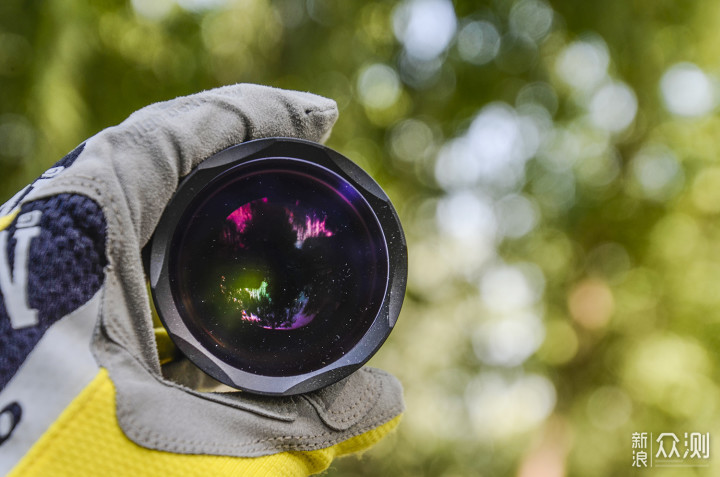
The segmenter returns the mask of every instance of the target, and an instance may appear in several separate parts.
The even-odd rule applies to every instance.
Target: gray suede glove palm
[[[0,432],[0,472],[11,469],[98,372],[98,366],[106,368],[115,387],[117,420],[125,435],[140,446],[175,453],[255,457],[291,450],[306,451],[328,447],[381,426],[403,412],[401,387],[391,375],[366,367],[340,382],[310,394],[283,398],[261,397],[217,386],[192,364],[181,358],[166,366],[159,362],[141,254],[180,180],[205,158],[231,145],[256,138],[283,136],[319,141],[326,139],[338,115],[335,102],[315,95],[252,85],[233,85],[149,106],[132,114],[125,122],[98,133],[0,209],[0,241],[3,271],[0,340],[0,412],[15,416],[13,402],[23,410],[4,437]],[[53,266],[54,246],[72,250],[57,268]],[[90,287],[84,285],[93,272],[98,277]],[[50,281],[59,291],[54,295],[47,291]]]

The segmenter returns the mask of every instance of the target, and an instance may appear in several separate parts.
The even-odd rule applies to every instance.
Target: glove
[[[233,144],[262,137],[283,136],[323,141],[337,118],[336,103],[318,96],[253,85],[233,85],[149,106],[86,141],[0,208],[0,474],[21,475],[277,475],[307,475],[325,470],[336,456],[368,449],[396,426],[403,408],[401,387],[393,377],[381,371],[364,368],[332,386],[304,395],[278,398],[258,396],[222,387],[174,351],[163,330],[155,330],[140,256],[181,178],[202,160]]]

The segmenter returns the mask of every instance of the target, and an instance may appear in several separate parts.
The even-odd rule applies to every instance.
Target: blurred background
[[[314,92],[337,100],[341,113],[329,145],[355,160],[381,183],[399,210],[409,244],[410,275],[405,305],[395,332],[371,363],[397,375],[404,384],[408,409],[399,430],[363,457],[334,462],[330,476],[497,476],[718,475],[720,465],[713,439],[720,439],[720,253],[720,120],[717,114],[720,71],[720,3],[672,0],[491,0],[485,1],[237,0],[29,1],[0,1],[0,203],[7,199],[87,137],[118,122],[145,104],[229,83],[251,82]],[[711,433],[710,467],[633,469],[632,432]]]

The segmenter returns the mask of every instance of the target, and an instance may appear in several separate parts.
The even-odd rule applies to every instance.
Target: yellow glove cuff
[[[129,476],[133,477],[171,475],[180,476],[230,476],[234,475],[271,476],[304,476],[325,471],[336,457],[366,450],[380,440],[398,425],[401,415],[377,428],[330,447],[312,451],[295,451],[254,458],[177,454],[149,449],[139,446],[128,439],[121,430],[115,417],[115,389],[105,369],[101,369],[93,381],[79,394],[41,438],[10,473],[9,477],[28,476]]]

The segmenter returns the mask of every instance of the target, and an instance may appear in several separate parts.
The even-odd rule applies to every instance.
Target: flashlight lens
[[[378,219],[357,189],[337,174],[319,165],[301,160],[267,158],[237,165],[212,181],[196,195],[175,229],[172,248],[178,251],[170,261],[171,288],[178,309],[193,336],[221,359],[246,372],[270,376],[301,374],[320,369],[341,357],[358,343],[375,318],[385,295],[388,281],[388,251]]]

